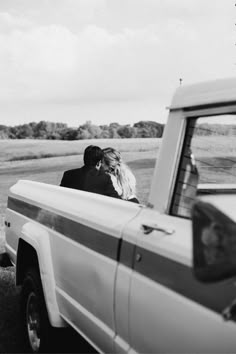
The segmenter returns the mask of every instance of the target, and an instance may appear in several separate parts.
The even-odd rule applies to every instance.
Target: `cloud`
[[[14,16],[12,14],[5,12],[0,12],[0,29],[1,33],[6,31],[7,32],[17,28],[22,29],[32,26],[32,22],[24,17]]]
[[[179,9],[174,0],[166,0],[161,8],[163,12],[167,11],[171,12],[166,20],[136,28],[127,26],[115,31],[93,24],[88,24],[78,31],[73,31],[67,27],[58,24],[38,26],[20,17],[14,17],[7,13],[0,13],[0,25],[9,31],[0,30],[0,94],[1,100],[40,100],[60,102],[69,101],[138,100],[151,98],[163,101],[167,95],[171,95],[177,85],[180,77],[186,78],[189,82],[222,76],[231,71],[227,67],[229,59],[231,37],[225,38],[225,31],[221,35],[217,21],[203,22],[201,30],[198,22],[185,21],[181,9],[185,9],[187,15],[193,15],[194,11],[198,11],[197,1],[183,0]],[[220,44],[227,50],[220,52]],[[215,38],[213,31],[218,34]]]

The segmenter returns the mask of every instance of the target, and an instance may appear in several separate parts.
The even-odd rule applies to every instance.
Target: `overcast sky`
[[[179,84],[179,78],[183,78],[183,84],[219,78],[236,76],[236,9],[234,0],[6,0],[0,0],[0,124],[13,125],[42,120],[64,122],[71,126],[77,126],[90,119],[95,124],[115,122],[132,124],[142,119],[165,122],[168,112],[165,107],[169,105],[173,93]]]

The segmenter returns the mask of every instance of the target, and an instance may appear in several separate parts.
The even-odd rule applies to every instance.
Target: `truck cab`
[[[130,329],[132,344],[136,352],[229,352],[235,350],[235,328],[234,317],[230,314],[230,321],[225,321],[224,311],[231,307],[235,297],[235,268],[231,263],[227,272],[220,276],[221,270],[235,254],[230,254],[229,249],[233,250],[233,246],[227,240],[232,237],[236,218],[236,183],[236,137],[236,79],[230,79],[198,84],[179,88],[173,98],[169,110],[169,117],[165,129],[160,153],[155,169],[150,192],[148,208],[143,208],[139,215],[133,222],[136,234],[136,251],[130,290]],[[221,239],[218,244],[211,230],[205,243],[211,252],[211,238],[213,251],[228,247],[228,253],[223,258],[204,263],[203,251],[199,250],[204,230],[202,223],[208,230],[213,225],[218,227]],[[123,238],[130,240],[130,232],[125,231]]]

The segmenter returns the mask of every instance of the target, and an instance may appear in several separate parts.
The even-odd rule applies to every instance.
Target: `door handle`
[[[10,222],[7,222],[5,219],[5,226],[10,227],[11,223],[10,225]]]
[[[156,230],[154,231],[159,231],[164,233],[168,235],[172,235],[175,231],[174,229],[168,228],[161,226],[160,226],[156,224],[150,225],[144,224],[140,227],[142,227],[143,232],[145,235],[149,234],[153,231]]]

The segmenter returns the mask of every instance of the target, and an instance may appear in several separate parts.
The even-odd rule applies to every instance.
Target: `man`
[[[90,145],[85,149],[84,154],[84,166],[80,168],[69,170],[64,172],[63,177],[61,181],[60,186],[74,189],[86,191],[109,196],[117,198],[120,198],[118,194],[114,188],[111,178],[101,167],[103,158],[103,150],[96,146]]]

